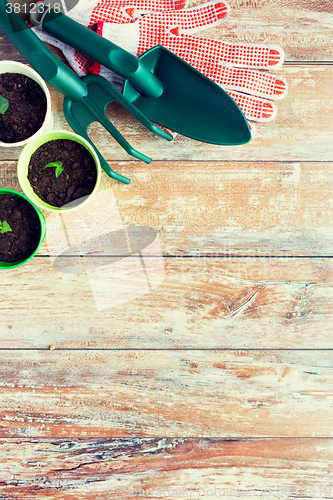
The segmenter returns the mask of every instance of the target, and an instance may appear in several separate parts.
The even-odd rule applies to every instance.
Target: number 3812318
[[[43,13],[45,10],[45,6],[53,9],[56,14],[61,12],[61,3],[48,4],[44,2],[38,2],[36,3],[15,3],[11,4],[7,3],[6,8],[6,12],[9,13],[13,12],[17,13]]]

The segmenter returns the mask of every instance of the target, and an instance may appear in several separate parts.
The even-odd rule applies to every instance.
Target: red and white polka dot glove
[[[217,0],[189,8],[184,8],[185,4],[176,0],[127,0],[108,1],[88,0],[84,7],[82,1],[67,14],[74,19],[90,27],[94,27],[98,33],[137,56],[156,45],[163,45],[210,78],[226,90],[237,103],[249,121],[269,122],[276,116],[276,108],[273,102],[285,96],[287,92],[287,83],[284,78],[271,74],[267,70],[277,70],[283,65],[284,53],[279,46],[244,44],[231,44],[220,40],[206,39],[194,35],[198,32],[224,22],[230,10],[227,4]],[[88,72],[99,73],[115,84],[120,79],[109,70],[93,62],[67,46],[63,50],[72,67],[81,75]],[[152,10],[159,11],[151,14]]]

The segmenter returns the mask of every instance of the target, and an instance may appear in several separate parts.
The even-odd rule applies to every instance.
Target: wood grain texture
[[[141,498],[231,498],[235,497],[294,498],[332,498],[331,472],[332,439],[259,439],[248,440],[240,439],[206,439],[193,437],[189,439],[166,438],[144,439],[20,439],[0,440],[0,451],[2,463],[2,476],[0,484],[0,491],[4,499],[42,499],[49,498],[99,500]]]
[[[1,417],[0,432],[2,437],[165,437],[170,436],[243,437],[332,437],[333,422],[332,411],[332,351],[201,351],[162,351],[158,350],[144,351],[17,351],[13,350],[8,352],[1,351]]]
[[[104,173],[95,206],[90,213],[77,213],[77,220],[86,218],[85,224],[95,223],[95,219],[105,215],[104,201],[104,196],[108,196],[114,212],[114,224],[108,220],[109,231],[119,229],[119,224],[135,226],[140,225],[156,228],[164,256],[249,256],[328,257],[332,255],[333,245],[332,233],[333,221],[332,200],[333,162],[228,162],[218,161],[154,162],[149,165],[133,162],[110,162],[112,168],[132,178],[131,184],[126,186],[110,179]],[[0,162],[0,182],[3,187],[20,190],[16,173],[16,162]],[[39,253],[43,255],[48,253],[46,240]],[[50,212],[45,212],[47,221],[51,220]]]
[[[92,281],[84,274],[61,274],[53,270],[49,258],[35,258],[23,268],[1,273],[1,347],[6,348],[47,347],[51,344],[63,348],[209,348],[332,348],[333,296],[331,259],[254,259],[164,259],[165,275],[163,283],[149,293],[144,288],[141,295],[115,307],[114,302],[117,298],[117,289],[110,295],[108,308],[99,311],[92,292]],[[138,278],[123,271],[119,286],[136,286]],[[141,274],[141,283],[146,284],[145,275]]]
[[[119,183],[112,186],[123,224],[137,224],[150,225],[158,230],[164,255],[231,255],[286,255],[290,256],[321,255],[332,255],[332,200],[331,181],[333,177],[332,163],[326,162],[194,162],[183,162],[155,162],[149,166],[140,166],[134,162],[121,168],[121,172],[132,173],[132,183],[124,189]],[[112,162],[111,167],[119,169],[118,163]]]
[[[251,0],[247,1],[241,0],[231,0],[227,2],[231,7],[231,14],[223,25],[212,30],[207,30],[204,35],[210,37],[225,39],[231,42],[266,43],[281,45],[286,53],[286,60],[294,62],[305,61],[332,61],[332,54],[330,47],[330,41],[332,37],[332,24],[333,14],[332,3],[328,0],[291,0]]]
[[[93,125],[89,134],[114,169],[132,178],[131,186],[120,185],[103,175],[100,194],[112,189],[116,205],[107,214],[117,230],[123,224],[156,228],[162,253],[154,257],[165,273],[159,286],[116,307],[99,310],[87,274],[61,274],[53,269],[47,240],[33,260],[23,267],[0,274],[0,499],[77,499],[98,500],[163,497],[221,497],[332,498],[332,311],[332,152],[332,61],[333,9],[330,0],[230,0],[232,11],[226,23],[201,35],[229,41],[279,44],[284,48],[287,62],[278,73],[289,81],[289,95],[277,104],[278,114],[274,122],[257,125],[258,136],[245,146],[225,147],[204,144],[179,136],[170,144],[150,133],[119,107],[109,106],[107,114],[134,148],[154,158],[150,166],[132,159],[99,126]],[[17,189],[16,164],[21,148],[0,149],[0,186]],[[129,285],[147,287],[150,269],[147,256],[145,272],[139,276],[124,266],[116,291]],[[69,129],[62,114],[62,95],[51,89],[55,128]],[[23,60],[17,50],[0,34],[0,59]],[[95,221],[96,212],[87,221],[87,228]]]
[[[26,266],[2,274],[2,324],[0,328],[3,347],[47,347],[50,343],[62,347],[109,347],[110,343],[117,348],[177,347],[226,348],[332,347],[332,232],[331,163],[237,163],[191,162],[177,163],[167,162],[136,168],[136,162],[130,162],[136,174],[131,186],[122,186],[104,178],[101,194],[112,186],[119,215],[125,225],[141,225],[157,228],[163,253],[157,259],[163,262],[165,277],[158,288],[118,307],[112,304],[104,311],[97,310],[87,274],[61,274],[53,270],[46,241],[37,256]],[[12,180],[8,187],[16,187],[12,164],[1,172],[5,181]],[[124,285],[131,281],[126,269],[121,277]],[[131,279],[140,278],[145,284],[145,278],[140,272]],[[93,223],[91,214],[85,223]]]

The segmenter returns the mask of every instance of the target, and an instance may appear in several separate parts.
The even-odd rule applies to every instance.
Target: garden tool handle
[[[103,65],[129,81],[135,90],[144,97],[155,98],[159,97],[163,91],[162,83],[158,79],[144,64],[140,59],[108,40],[62,13],[56,13],[52,8],[51,10],[46,6],[45,11],[38,20],[38,14],[31,14],[30,18],[32,23],[40,27],[46,32],[81,52],[87,56]]]
[[[86,86],[77,75],[56,57],[44,44],[27,25],[19,15],[12,10],[6,0],[0,0],[0,29],[23,56],[40,75],[44,80],[57,90],[70,99],[74,101],[79,101],[87,95],[88,91]]]

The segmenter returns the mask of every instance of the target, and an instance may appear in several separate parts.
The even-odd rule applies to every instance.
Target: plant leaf
[[[5,221],[2,224],[0,221],[0,233],[2,233],[11,232],[12,230],[9,224]]]
[[[51,167],[56,168],[55,172],[56,178],[58,178],[64,169],[63,165],[62,167],[62,162],[58,161],[53,161],[55,162],[51,162],[44,166],[44,169],[47,168]]]
[[[3,114],[6,112],[9,106],[9,103],[7,99],[1,95],[0,96],[0,113]]]
[[[56,178],[58,178],[64,169],[65,168],[61,165],[57,167],[55,172]]]
[[[54,161],[52,162],[51,162],[44,166],[44,168],[53,167],[57,167],[62,166],[62,162],[58,161]]]

